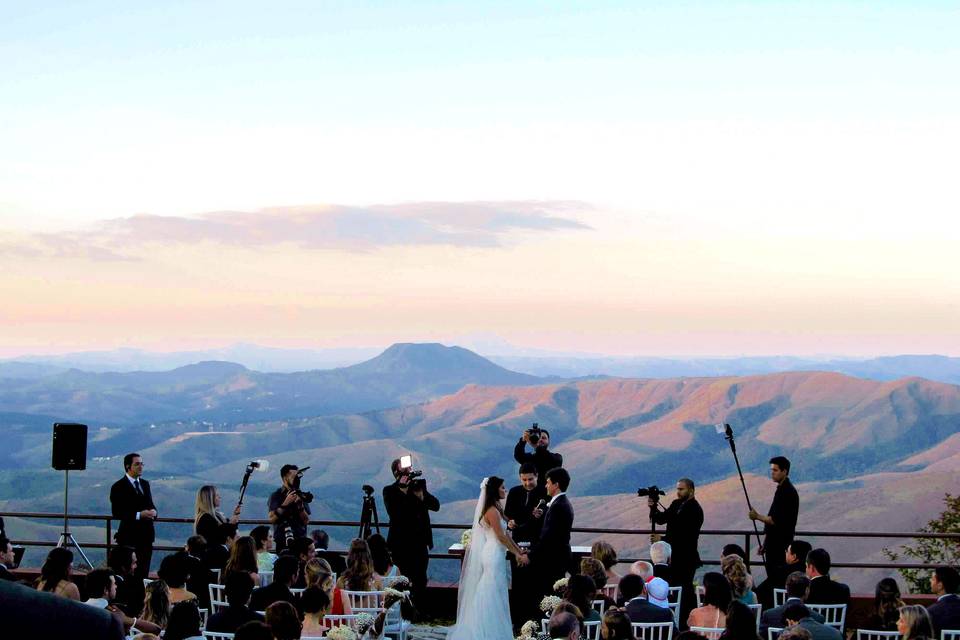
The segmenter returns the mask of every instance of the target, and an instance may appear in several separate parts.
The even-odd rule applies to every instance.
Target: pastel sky
[[[495,334],[519,346],[627,355],[844,354],[940,353],[960,356],[960,196],[957,154],[960,147],[960,8],[954,2],[291,2],[43,2],[0,5],[0,356],[125,346],[164,350],[211,347],[242,341],[278,346],[376,346],[398,341],[451,340],[466,334]]]

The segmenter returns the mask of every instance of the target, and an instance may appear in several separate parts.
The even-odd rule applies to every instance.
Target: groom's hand
[[[507,522],[507,528],[511,530],[515,529],[516,528],[516,524],[515,520],[511,519]]]
[[[543,510],[539,509],[534,509],[531,513],[531,514],[534,518],[539,519],[544,514]]]
[[[520,566],[528,566],[530,563],[529,557],[526,553],[522,553],[517,559],[517,564]]]

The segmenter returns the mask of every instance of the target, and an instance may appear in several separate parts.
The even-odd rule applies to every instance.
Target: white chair
[[[212,614],[218,613],[229,606],[228,601],[215,600],[211,600],[211,606],[210,610]]]
[[[330,629],[344,625],[353,626],[356,622],[359,614],[349,614],[335,615],[329,614],[324,616],[321,622],[325,628]]]
[[[901,634],[897,631],[887,631],[863,629],[857,629],[857,634],[856,636],[857,640],[895,640],[900,637]]]
[[[682,586],[678,586],[674,587],[668,587],[668,602],[680,602],[682,597]]]
[[[631,623],[632,631],[637,640],[672,640],[672,636],[674,627],[672,623],[661,622],[657,623]]]
[[[847,605],[841,604],[813,604],[807,603],[806,605],[809,610],[819,613],[824,617],[824,624],[830,626],[837,628],[843,634],[844,628]]]
[[[273,582],[274,571],[259,571],[260,581],[260,586],[263,587],[268,585]]]
[[[725,627],[699,627],[691,626],[689,630],[701,634],[709,640],[718,640],[724,631]]]
[[[782,589],[774,588],[773,590],[774,606],[781,606],[785,603],[786,599],[786,590]]]
[[[697,607],[702,607],[702,599],[705,594],[705,587],[701,585],[697,585],[695,588]]]
[[[768,627],[768,640],[776,640],[782,632],[784,628],[776,627]]]
[[[611,584],[613,583],[605,585],[602,589],[602,594],[616,601],[617,598],[618,586],[617,584]]]
[[[215,578],[215,582],[220,583],[221,581],[221,569],[211,569],[211,572],[214,574]]]
[[[758,631],[760,627],[760,622],[762,611],[762,604],[749,604],[748,607],[754,612],[756,621]]]
[[[303,592],[307,589],[303,588],[290,588],[291,595],[298,596],[298,597],[303,594]]]
[[[603,616],[605,612],[606,600],[601,599],[599,600],[591,600],[591,606],[595,609],[600,613],[601,617]]]
[[[205,629],[207,623],[209,611],[205,608],[198,608],[201,619],[201,629]]]
[[[679,624],[680,610],[681,602],[668,602],[668,606],[673,616],[674,621],[674,625],[679,629]]]
[[[347,597],[352,609],[355,611],[365,609],[372,609],[379,612],[383,604],[384,591],[359,591],[343,590],[343,594]]]
[[[153,580],[148,578],[144,578],[143,581],[144,588],[146,588]]]
[[[233,633],[218,632],[202,631],[202,635],[205,640],[233,640],[235,636]]]
[[[583,623],[585,631],[585,636],[586,640],[600,640],[600,621],[588,621]]]
[[[940,640],[960,640],[960,630],[953,630],[943,629],[940,636]]]
[[[211,583],[208,586],[211,604],[211,613],[218,613],[221,609],[221,607],[226,607],[227,605],[225,594],[225,585]]]

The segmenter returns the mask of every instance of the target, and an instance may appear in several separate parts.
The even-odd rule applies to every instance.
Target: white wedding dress
[[[509,566],[506,560],[506,548],[501,544],[487,524],[479,522],[484,501],[487,479],[481,483],[481,492],[475,511],[470,544],[465,553],[459,586],[457,616],[457,622],[447,635],[447,640],[510,640],[514,638],[509,606],[508,587],[508,576]]]

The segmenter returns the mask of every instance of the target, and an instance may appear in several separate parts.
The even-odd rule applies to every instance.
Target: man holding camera
[[[550,443],[550,433],[545,429],[539,428],[538,424],[534,423],[531,428],[524,431],[514,450],[514,458],[521,465],[529,462],[534,464],[537,470],[537,486],[544,488],[547,472],[552,469],[562,467],[563,461],[562,455],[550,452],[548,448]],[[533,453],[527,453],[524,448],[528,444],[534,449]]]
[[[284,550],[294,539],[306,536],[310,512],[310,507],[304,500],[299,487],[299,482],[302,474],[297,466],[288,464],[281,467],[282,486],[270,495],[268,505],[268,518],[274,526],[274,538],[277,554]]]
[[[426,482],[410,464],[402,465],[400,459],[394,459],[390,466],[396,482],[383,488],[383,498],[390,524],[387,542],[394,561],[401,573],[411,581],[414,606],[424,607],[424,595],[427,584],[428,553],[434,546],[429,511],[439,511],[440,501],[426,490]]]
[[[665,541],[671,545],[671,586],[682,586],[682,596],[680,619],[685,622],[687,613],[695,607],[695,598],[693,580],[696,569],[702,565],[698,550],[698,541],[704,518],[703,509],[695,498],[695,484],[690,478],[680,478],[676,485],[677,497],[665,511],[660,511],[659,497],[654,486],[648,489],[647,498],[651,524],[666,524]]]

